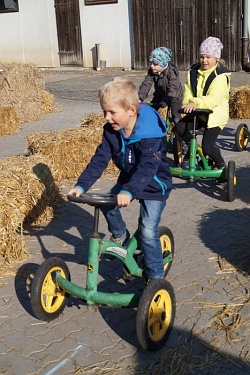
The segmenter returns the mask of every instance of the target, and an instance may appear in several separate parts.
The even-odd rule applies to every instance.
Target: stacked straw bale
[[[5,261],[10,263],[12,259],[21,260],[26,252],[26,239],[23,232],[23,227],[25,223],[30,225],[44,223],[52,218],[54,209],[60,200],[60,194],[59,189],[55,183],[54,178],[56,174],[48,159],[39,155],[35,155],[28,157],[23,156],[7,158],[0,161],[0,176],[2,188],[0,198],[0,255]]]
[[[240,87],[231,88],[230,90],[229,109],[230,118],[246,119],[250,119],[250,105],[249,107],[250,99],[250,86],[242,86]]]
[[[90,161],[95,152],[96,148],[101,142],[103,130],[103,125],[105,122],[101,113],[92,113],[84,119],[79,129],[75,129],[65,130],[54,133],[46,133],[31,135],[27,136],[29,154],[32,155],[38,153],[49,158],[52,163],[53,167],[57,172],[55,178],[57,181],[61,181],[65,179],[73,179],[77,178]],[[117,175],[118,170],[111,161],[104,173],[106,175]]]
[[[15,133],[19,128],[19,121],[17,117],[16,112],[13,107],[0,107],[0,136],[11,134]]]
[[[22,123],[40,119],[43,114],[50,113],[56,111],[54,107],[54,96],[45,90],[45,85],[42,73],[34,64],[0,63],[0,135],[5,135],[15,133]]]

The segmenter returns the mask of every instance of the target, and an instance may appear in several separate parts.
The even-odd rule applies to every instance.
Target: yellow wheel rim
[[[151,339],[155,342],[159,341],[163,338],[167,331],[169,327],[171,319],[172,313],[172,307],[171,298],[168,292],[164,289],[159,289],[155,294],[152,300],[149,308],[148,317],[148,332]]]
[[[160,238],[161,247],[163,256],[164,257],[169,254],[172,253],[171,241],[169,237],[170,236],[164,235],[163,234]],[[170,262],[164,264],[164,272],[167,269],[170,264]]]
[[[53,313],[57,311],[60,307],[64,301],[65,297],[65,291],[62,290],[56,287],[56,271],[60,271],[62,277],[66,278],[66,277],[65,273],[61,267],[52,267],[46,275],[43,282],[41,290],[41,304],[44,310],[45,311],[49,313]]]
[[[247,147],[248,141],[248,136],[245,135],[245,129],[243,126],[239,133],[239,143],[242,149],[245,149]]]

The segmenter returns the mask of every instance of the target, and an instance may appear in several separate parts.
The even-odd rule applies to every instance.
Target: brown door
[[[57,27],[58,40],[59,48],[60,64],[63,65],[78,66],[82,66],[83,62],[82,53],[82,46],[81,31],[79,9],[79,0],[55,0],[55,8]]]
[[[132,1],[133,33],[134,48],[133,55],[134,59],[133,64],[134,69],[143,69],[148,67],[148,57],[152,49],[159,46],[166,46],[172,49],[173,53],[173,57],[172,62],[176,64],[180,70],[188,70],[191,65],[197,61],[198,57],[198,49],[201,42],[209,36],[215,36],[221,38],[224,48],[222,52],[222,56],[225,61],[228,68],[233,71],[239,71],[242,67],[241,63],[242,51],[241,41],[242,21],[242,0],[144,0]]]

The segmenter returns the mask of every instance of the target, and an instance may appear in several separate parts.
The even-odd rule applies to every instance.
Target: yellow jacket
[[[212,68],[208,70],[202,70],[199,65],[193,66],[189,71],[187,76],[187,80],[184,86],[184,93],[182,103],[184,105],[188,103],[192,102],[196,104],[197,108],[209,109],[213,110],[213,113],[209,115],[208,124],[208,128],[217,127],[218,125],[221,129],[227,124],[229,117],[229,100],[230,78],[231,73],[225,68],[222,68],[222,73],[217,75],[217,70],[218,64]],[[196,88],[197,92],[195,97],[192,89],[191,78],[191,70],[196,66],[197,72],[197,84]],[[215,77],[212,81],[208,87],[207,91],[204,96],[204,90],[206,82],[211,73],[215,72]]]

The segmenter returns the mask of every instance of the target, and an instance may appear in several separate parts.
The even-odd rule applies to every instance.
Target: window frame
[[[85,0],[85,4],[86,6],[97,5],[103,4],[118,3],[118,0]]]
[[[15,9],[10,9],[12,8],[6,9],[0,9],[0,13],[11,13],[15,12],[13,13],[19,12],[19,0],[16,0],[17,6],[17,8]]]

